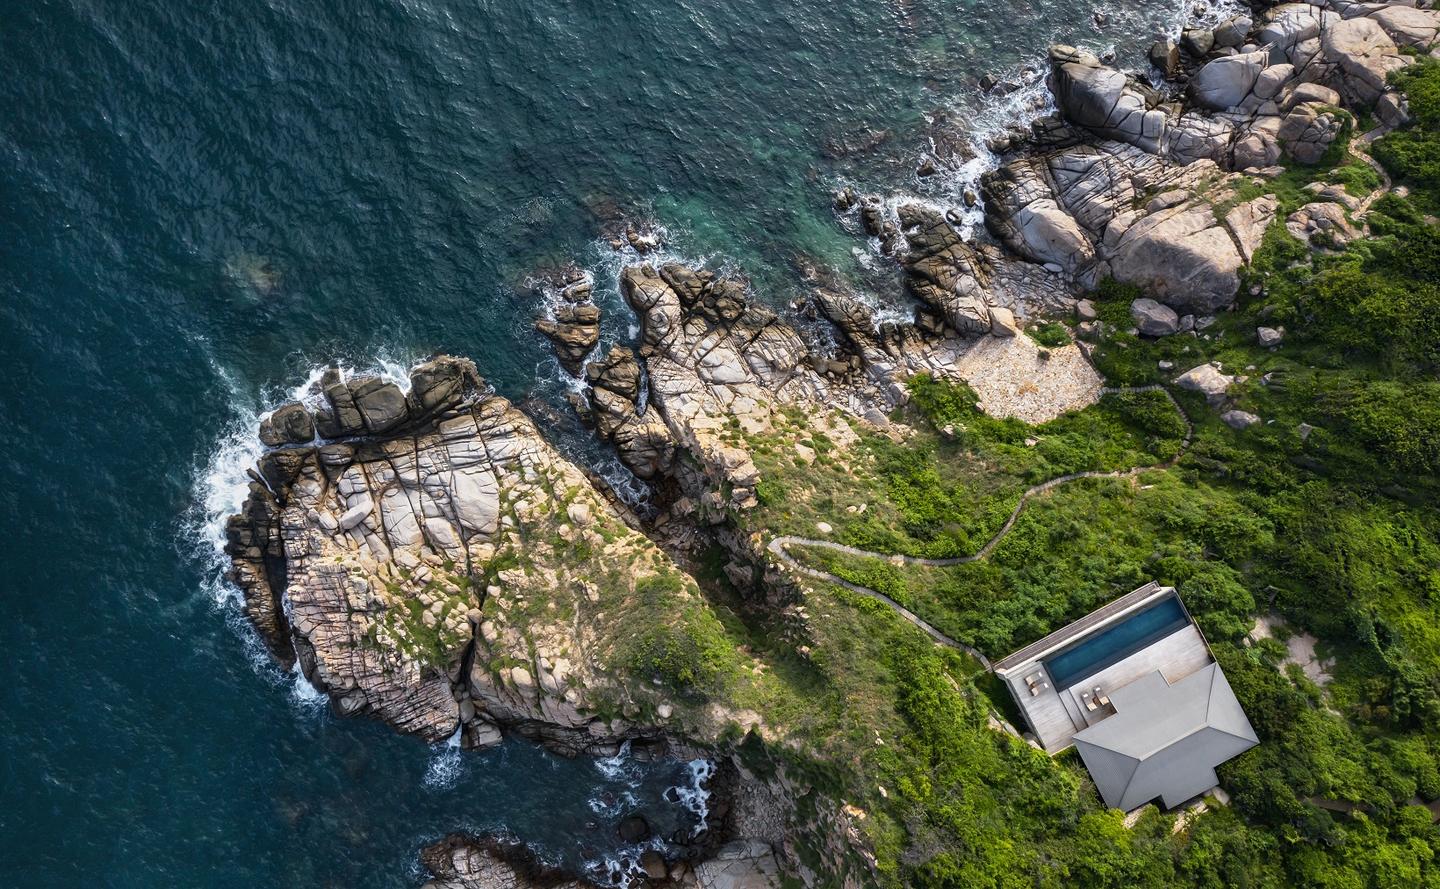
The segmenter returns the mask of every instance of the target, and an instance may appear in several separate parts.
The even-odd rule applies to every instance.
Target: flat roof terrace
[[[1123,596],[1116,599],[995,663],[993,668],[996,673],[1001,673],[1042,657],[1138,608],[1173,592],[1170,588],[1161,587],[1158,583],[1152,581]]]
[[[993,670],[1005,682],[1043,748],[1051,754],[1070,746],[1075,735],[1115,714],[1109,694],[1157,671],[1172,684],[1214,663],[1206,643],[1170,589],[1150,583],[1110,603],[1000,661]]]

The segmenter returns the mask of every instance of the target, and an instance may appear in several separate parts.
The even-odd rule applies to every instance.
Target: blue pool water
[[[1055,656],[1045,660],[1044,664],[1056,689],[1067,688],[1185,626],[1189,620],[1179,600],[1171,596],[1132,615]]]

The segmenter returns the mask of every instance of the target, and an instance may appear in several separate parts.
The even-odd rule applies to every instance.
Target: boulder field
[[[1155,45],[1149,58],[1167,78],[1158,87],[1072,46],[1051,47],[1047,83],[1059,113],[1008,140],[998,166],[981,179],[985,225],[996,243],[975,243],[942,207],[841,191],[835,209],[894,261],[916,308],[912,323],[877,322],[868,299],[810,269],[810,295],[783,318],[733,275],[645,258],[656,244],[628,239],[639,260],[619,273],[619,291],[640,325],[637,341],[596,354],[601,322],[589,274],[570,269],[543,284],[547,312],[537,323],[565,369],[584,380],[576,404],[599,436],[652,491],[655,514],[644,521],[548,442],[528,416],[488,387],[472,361],[443,355],[412,368],[406,382],[329,370],[309,393],[268,413],[256,433],[264,445],[243,508],[227,525],[227,550],[247,614],[280,664],[299,667],[343,715],[372,716],[433,743],[458,735],[467,748],[495,745],[509,732],[569,754],[613,754],[623,742],[727,758],[726,733],[737,727],[775,741],[785,729],[743,705],[747,680],[766,668],[734,645],[736,684],[708,698],[677,693],[664,679],[662,628],[698,640],[720,625],[690,571],[696,552],[720,552],[723,574],[751,606],[804,629],[804,595],[746,518],[764,492],[752,441],[777,441],[810,461],[820,438],[838,462],[861,434],[908,435],[891,414],[908,399],[905,381],[919,372],[970,384],[987,412],[1038,423],[1099,399],[1103,382],[1074,343],[1042,348],[1022,330],[1035,317],[1072,314],[1086,326],[1100,323],[1084,292],[1106,276],[1143,289],[1130,314],[1139,334],[1162,337],[1200,328],[1235,300],[1242,272],[1280,211],[1264,184],[1285,157],[1304,165],[1323,159],[1362,110],[1387,127],[1405,122],[1408,112],[1385,78],[1436,48],[1440,14],[1403,5],[1331,1],[1268,7]],[[742,818],[730,817],[688,861],[649,861],[648,880],[706,887],[778,886],[780,871],[812,884],[817,873],[795,851],[800,833],[835,873],[854,858],[853,833],[839,804],[812,802],[802,825],[787,794],[751,776],[737,798],[765,799]],[[436,887],[522,887],[538,878],[493,842],[453,836],[423,853]],[[1350,197],[1324,191],[1283,221],[1291,233],[1323,249],[1364,233]],[[1204,364],[1175,379],[1223,410],[1233,378]],[[1240,429],[1260,419],[1232,409],[1224,421]],[[1285,332],[1261,327],[1258,341],[1278,344]]]
[[[1248,183],[1278,174],[1282,158],[1309,165],[1323,158],[1350,121],[1344,110],[1371,112],[1382,126],[1395,126],[1409,119],[1402,99],[1386,85],[1387,74],[1413,63],[1405,52],[1434,52],[1440,13],[1397,4],[1336,2],[1317,4],[1288,3],[1229,20],[1213,31],[1187,31],[1180,44],[1158,43],[1150,55],[1169,73],[1187,80],[1157,88],[1138,75],[1117,70],[1087,51],[1067,46],[1051,47],[1048,83],[1059,117],[1040,122],[983,182],[987,228],[1015,254],[1052,267],[1089,286],[1105,276],[1146,289],[1146,295],[1181,314],[1214,312],[1234,300],[1240,267],[1249,260],[1277,209],[1272,198],[1243,199]]]

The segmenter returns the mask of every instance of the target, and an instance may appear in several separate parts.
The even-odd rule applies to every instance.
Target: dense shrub
[[[1316,405],[1327,422],[1338,425],[1389,468],[1406,473],[1425,474],[1440,473],[1440,383],[1428,382],[1405,384],[1394,381],[1343,381],[1316,388]]]
[[[1389,134],[1373,143],[1373,154],[1395,178],[1408,184],[1421,193],[1420,198],[1429,209],[1437,208],[1436,193],[1440,191],[1440,62],[1429,58],[1420,58],[1413,65],[1392,75],[1392,82],[1406,94],[1413,123],[1409,127]]]
[[[1357,350],[1423,366],[1440,363],[1440,232],[1432,225],[1392,219],[1378,223],[1387,236],[1352,248],[1341,260],[1329,264],[1315,279],[1302,305],[1311,313],[1311,334],[1342,349]],[[1405,205],[1392,202],[1386,208],[1405,215]]]
[[[1035,326],[1027,330],[1028,335],[1040,345],[1049,348],[1056,348],[1066,345],[1071,342],[1069,330],[1064,324],[1053,321],[1048,321]]]
[[[947,425],[962,424],[980,417],[980,413],[976,408],[977,396],[967,385],[945,382],[927,373],[914,375],[906,383],[913,404],[933,427],[942,428]]]
[[[629,642],[627,666],[638,674],[653,678],[677,692],[696,697],[702,697],[721,689],[734,665],[734,651],[723,626],[709,609],[688,605],[673,619],[651,621]],[[640,620],[646,620],[646,615],[662,616],[664,608],[683,595],[683,585],[677,576],[667,573],[641,579],[636,583]]]
[[[1238,572],[1223,563],[1205,562],[1195,566],[1192,573],[1177,587],[1186,605],[1211,641],[1224,640],[1237,642],[1250,631],[1256,606],[1255,598],[1243,584]]]
[[[1158,391],[1143,392],[1124,392],[1109,396],[1106,400],[1113,400],[1120,415],[1135,428],[1159,439],[1180,440],[1186,432],[1186,423],[1169,399]]]

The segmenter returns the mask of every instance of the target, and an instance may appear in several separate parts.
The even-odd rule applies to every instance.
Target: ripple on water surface
[[[68,2],[18,5],[0,35],[10,72],[3,91],[0,346],[7,372],[0,449],[14,514],[0,649],[24,652],[0,689],[5,781],[0,781],[0,852],[9,885],[292,885],[395,886],[416,877],[415,848],[451,829],[512,830],[558,860],[603,862],[617,848],[612,822],[589,804],[633,800],[649,814],[690,818],[692,769],[681,762],[610,780],[591,762],[561,760],[520,744],[476,755],[429,747],[373,723],[333,720],[309,686],[269,664],[220,575],[220,519],[241,502],[257,416],[328,360],[365,367],[390,354],[398,367],[439,350],[472,356],[499,391],[518,400],[534,389],[564,405],[546,344],[528,328],[537,307],[516,294],[533,270],[575,260],[597,274],[607,344],[633,337],[632,322],[613,289],[614,260],[593,245],[618,214],[637,212],[666,229],[675,254],[745,271],[761,297],[779,306],[802,291],[795,255],[865,279],[870,256],[832,220],[829,194],[837,183],[946,202],[986,161],[925,181],[912,175],[937,108],[976,132],[1027,111],[1036,86],[1004,103],[979,98],[972,84],[985,72],[1015,78],[1055,39],[1106,49],[1137,66],[1152,34],[1177,23],[1187,3],[1120,4],[1041,0],[835,0],[558,3],[553,0],[413,0],[359,5],[338,0],[244,5]],[[906,311],[892,278],[876,302]]]

